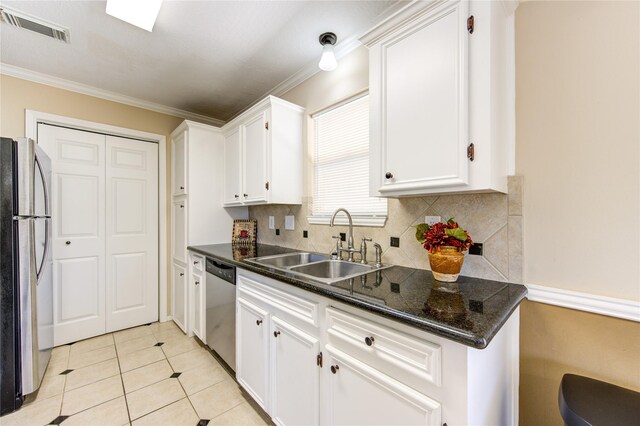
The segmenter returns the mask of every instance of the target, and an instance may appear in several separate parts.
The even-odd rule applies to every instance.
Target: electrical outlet
[[[393,247],[399,247],[400,245],[400,238],[398,237],[390,237],[390,246]]]
[[[441,221],[441,217],[439,216],[425,216],[425,223],[431,226]]]
[[[274,216],[269,216],[268,221],[268,229],[275,229],[275,220]]]
[[[303,238],[308,238],[308,232],[309,231],[305,230],[303,232]]]
[[[483,254],[483,244],[481,243],[475,243],[471,245],[469,249],[469,254],[472,255],[478,255],[482,256]]]
[[[280,229],[275,229],[275,235],[279,236],[280,234]]]
[[[295,222],[294,217],[293,215],[287,215],[289,216],[285,216],[285,229],[288,230],[294,230],[295,226]]]

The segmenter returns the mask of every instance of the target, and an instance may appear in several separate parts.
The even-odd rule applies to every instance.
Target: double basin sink
[[[350,262],[336,259],[332,259],[328,256],[315,253],[301,252],[303,253],[291,253],[245,259],[248,262],[268,267],[308,278],[328,284],[347,279],[353,278],[383,269],[390,267],[392,265],[385,265],[377,267],[366,264]]]

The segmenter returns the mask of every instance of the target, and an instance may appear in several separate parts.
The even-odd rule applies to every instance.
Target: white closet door
[[[106,216],[106,331],[110,332],[158,320],[158,144],[110,136],[106,136],[106,203],[108,212]]]
[[[53,242],[52,247],[54,274],[53,282],[54,294],[54,345],[61,345],[105,333],[105,139],[104,135],[40,124],[38,128],[38,142],[52,159],[52,210]]]

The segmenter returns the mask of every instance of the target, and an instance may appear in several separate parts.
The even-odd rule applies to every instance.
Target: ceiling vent
[[[0,16],[3,22],[16,27],[32,31],[45,36],[69,43],[70,41],[69,29],[31,16],[25,13],[18,11],[9,9],[4,6],[0,6]]]

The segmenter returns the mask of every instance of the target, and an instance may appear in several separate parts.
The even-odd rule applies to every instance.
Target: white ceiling
[[[400,5],[397,1],[164,1],[152,34],[105,14],[106,1],[4,1],[0,4],[69,28],[71,44],[68,44],[2,23],[0,27],[0,62],[150,102],[226,121],[256,101],[293,75],[314,66],[322,52],[317,37],[328,30],[338,35],[337,51],[352,46],[355,38],[388,15]]]

